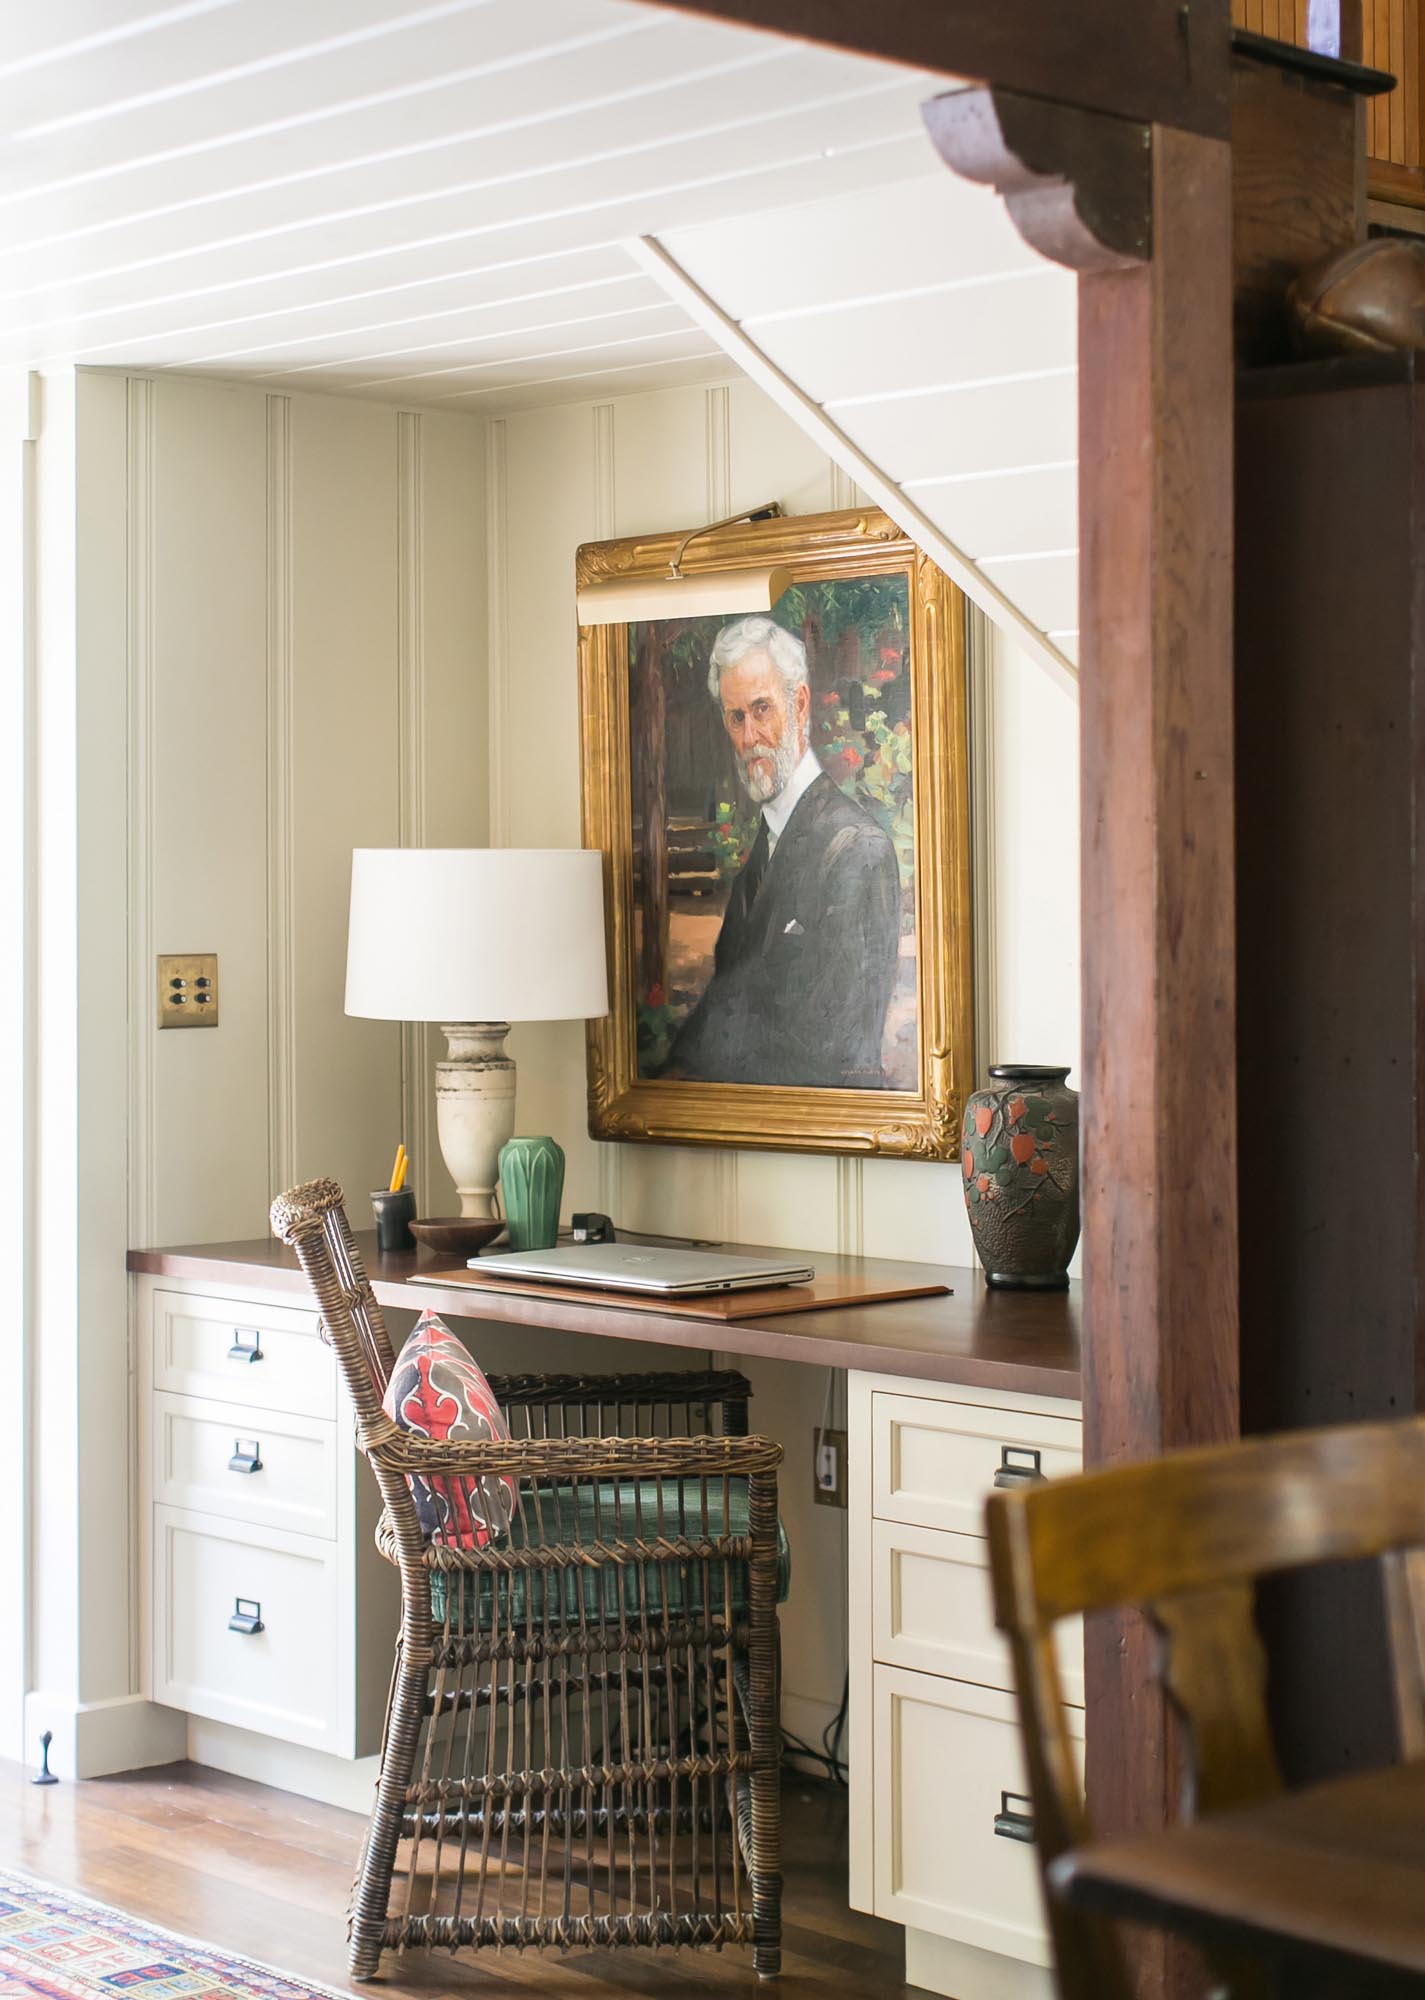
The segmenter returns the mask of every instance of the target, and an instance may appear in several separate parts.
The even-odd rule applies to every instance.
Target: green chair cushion
[[[464,1571],[463,1628],[472,1630],[478,1593],[480,1630],[491,1627],[498,1595],[502,1624],[523,1627],[528,1616],[542,1624],[548,1590],[550,1622],[578,1619],[582,1586],[584,1617],[599,1620],[628,1616],[701,1614],[705,1590],[714,1616],[723,1609],[725,1587],[735,1613],[747,1608],[747,1563],[732,1561],[725,1586],[721,1560],[678,1559],[655,1562],[616,1562],[542,1569]],[[670,1539],[700,1540],[704,1532],[702,1482],[694,1478],[682,1482],[682,1516],[679,1480],[648,1481],[522,1488],[521,1505],[500,1548],[659,1539],[660,1533]],[[728,1525],[723,1524],[724,1484],[719,1478],[707,1482],[707,1535],[749,1533],[749,1488],[745,1477],[728,1480]],[[437,1625],[445,1622],[448,1590],[459,1604],[460,1574],[434,1570],[431,1579],[432,1616]],[[778,1522],[777,1602],[785,1602],[790,1584],[790,1551],[780,1518]]]

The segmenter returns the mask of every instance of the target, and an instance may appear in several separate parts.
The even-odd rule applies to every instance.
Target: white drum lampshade
[[[503,1046],[511,1022],[594,1018],[608,1013],[601,854],[595,850],[451,849],[365,849],[353,853],[345,1012],[367,1018],[440,1023],[449,1041],[449,1055],[436,1066],[437,1126],[441,1149],[467,1217],[493,1216],[499,1150],[514,1133],[515,1065]]]

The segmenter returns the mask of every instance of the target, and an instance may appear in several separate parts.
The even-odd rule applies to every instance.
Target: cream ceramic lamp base
[[[436,1064],[437,1131],[442,1155],[456,1186],[463,1218],[493,1218],[500,1150],[515,1132],[516,1065],[503,1046],[510,1027],[505,1022],[493,1023],[441,1024],[448,1041],[448,1056]]]

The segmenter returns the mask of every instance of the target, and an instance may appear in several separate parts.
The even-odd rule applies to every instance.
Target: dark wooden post
[[[1000,188],[1022,232],[1038,248],[1079,270],[1083,1093],[1085,1447],[1091,1465],[1233,1436],[1239,1421],[1234,929],[1232,564],[1233,436],[1231,149],[1227,141],[988,92],[955,93],[927,107],[927,125],[949,165]],[[1087,1633],[1087,1793],[1096,1828],[1118,1831],[1159,1826],[1173,1813],[1178,1758],[1141,1622],[1102,1619]],[[1159,1937],[1141,1936],[1136,1971],[1144,1995],[1192,1991],[1192,1966]]]

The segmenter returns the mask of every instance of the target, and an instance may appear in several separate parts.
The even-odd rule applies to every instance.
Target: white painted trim
[[[999,948],[995,887],[997,879],[994,746],[996,738],[997,634],[992,622],[978,605],[966,602],[966,657],[968,692],[973,941],[975,976],[975,1061],[978,1080],[987,1081],[988,1064],[999,1059]]]
[[[404,410],[397,412],[397,579],[398,804],[400,845],[419,848],[426,844],[427,771],[426,766],[427,699],[424,630],[424,584],[425,568],[422,415]],[[403,1023],[400,1028],[402,1127],[414,1165],[418,1200],[434,1186],[435,1167],[430,1110],[435,1090],[429,1030],[424,1023]]]
[[[724,1149],[711,1156],[713,1187],[713,1214],[711,1223],[712,1233],[727,1243],[741,1240],[740,1215],[740,1189],[739,1182],[740,1154],[732,1149]]]
[[[153,655],[154,581],[154,385],[149,378],[129,377],[126,384],[127,509],[127,612],[129,879],[129,1231],[132,1244],[152,1244],[156,1225],[156,1108],[152,1040],[153,779],[152,750],[157,738]]]
[[[905,1931],[906,1985],[918,1990],[948,1996],[950,2000],[1054,2000],[1057,1989],[1053,1973],[1047,1968],[908,1926]]]
[[[266,399],[267,441],[266,474],[267,538],[266,601],[267,632],[267,680],[268,1143],[269,1192],[274,1195],[292,1186],[296,1175],[295,1009],[293,730],[293,642],[291,456],[290,398],[272,393]]]
[[[732,459],[731,390],[728,384],[711,385],[705,392],[706,426],[707,512],[709,521],[726,518],[731,511]]]
[[[5,973],[0,983],[0,1026],[5,1049],[0,1096],[12,1106],[12,1142],[0,1171],[0,1191],[12,1220],[12,1254],[0,1312],[0,1366],[10,1383],[20,1442],[0,1471],[0,1505],[13,1526],[0,1557],[0,1590],[12,1613],[0,1626],[0,1756],[15,1758],[23,1752],[23,1696],[30,1678],[31,1636],[30,1541],[36,1322],[34,1310],[35,1024],[35,663],[33,601],[35,585],[35,441],[40,420],[39,377],[21,369],[0,370],[0,578],[0,817],[4,844],[0,872],[0,929],[6,945]]]
[[[90,1778],[177,1761],[186,1755],[187,1718],[182,1712],[153,1703],[140,1694],[82,1703],[59,1693],[36,1689],[25,1701],[25,1753],[28,1763],[39,1765],[39,1738],[47,1728],[54,1734],[50,1752],[51,1770],[61,1778]]]
[[[864,1158],[858,1155],[841,1155],[836,1158],[836,1214],[837,1254],[845,1256],[860,1256],[864,1254],[865,1230],[864,1201]]]
[[[629,238],[625,246],[645,271],[654,276],[759,388],[783,409],[831,458],[852,474],[869,499],[888,513],[962,590],[1000,627],[1013,631],[1027,653],[1060,686],[1077,698],[1078,670],[1002,591],[930,520],[907,494],[852,442],[827,413],[774,364],[741,327],[702,290],[655,237]]]
[[[254,1732],[235,1725],[179,1714],[178,1722],[186,1724],[186,1748],[178,1752],[196,1764],[278,1788],[283,1791],[366,1815],[371,1811],[379,1768],[378,1756],[349,1759]]]
[[[487,433],[488,612],[489,808],[490,845],[509,846],[511,830],[509,712],[508,696],[509,652],[508,609],[508,440],[506,419],[492,418]]]

